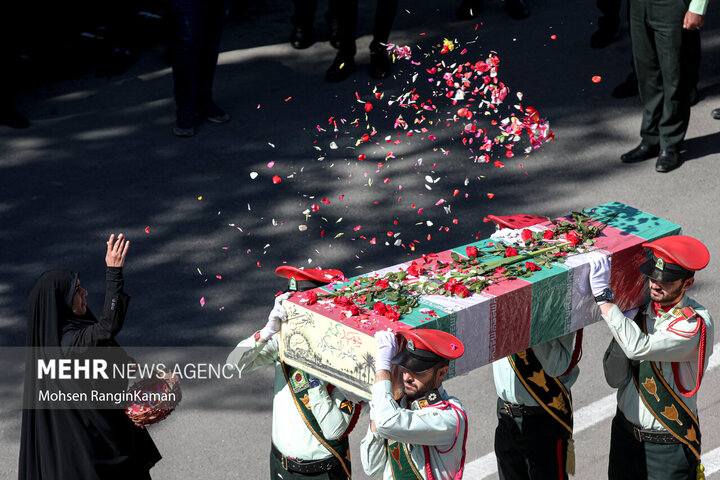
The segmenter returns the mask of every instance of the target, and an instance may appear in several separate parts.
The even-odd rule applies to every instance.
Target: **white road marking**
[[[575,412],[574,421],[574,435],[603,421],[612,417],[616,409],[616,401],[615,394],[611,394],[584,407]],[[482,479],[497,473],[497,463],[494,451],[466,464],[464,472],[464,478]],[[720,447],[702,455],[702,462],[705,467],[705,474],[709,475],[720,470]],[[720,364],[720,352],[711,356],[708,363],[707,370],[717,368]],[[720,342],[713,347],[714,352],[720,348]]]
[[[702,454],[702,463],[705,468],[705,475],[708,476],[719,471],[720,471],[720,448],[717,448],[709,452]]]

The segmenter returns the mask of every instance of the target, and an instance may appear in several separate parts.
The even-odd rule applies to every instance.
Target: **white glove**
[[[396,335],[390,331],[377,331],[374,336],[377,345],[375,369],[376,371],[384,370],[391,371],[392,366],[391,361],[398,351],[398,343]]]
[[[281,302],[286,299],[289,298],[292,292],[287,292],[275,298],[274,306],[269,315],[267,323],[260,332],[260,336],[263,340],[267,341],[276,333],[280,331],[282,322],[286,320],[286,313],[284,308],[282,307]]]
[[[611,258],[608,256],[595,251],[590,254],[590,276],[589,274],[590,285],[593,296],[597,296],[602,294],[604,290],[609,288],[611,268]]]

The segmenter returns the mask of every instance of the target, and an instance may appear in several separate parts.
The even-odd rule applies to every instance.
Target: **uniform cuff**
[[[707,7],[707,0],[692,0],[689,6],[688,11],[700,15],[705,15]]]

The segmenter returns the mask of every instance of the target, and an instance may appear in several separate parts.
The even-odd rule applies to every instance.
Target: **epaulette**
[[[436,389],[431,391],[426,395],[417,400],[416,399],[417,403],[420,408],[425,408],[434,405],[443,401],[439,391]]]
[[[692,306],[681,307],[676,307],[670,312],[675,318],[671,320],[667,328],[667,331],[686,338],[690,338],[697,334],[700,328],[701,322],[705,322],[702,318],[695,310]],[[688,322],[694,318],[698,318],[692,331],[690,331],[683,329],[679,329],[678,323],[685,321]]]

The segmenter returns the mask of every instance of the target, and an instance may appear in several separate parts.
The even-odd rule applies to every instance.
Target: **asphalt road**
[[[669,174],[655,174],[652,161],[624,166],[618,156],[638,144],[641,109],[638,99],[614,100],[609,93],[629,72],[629,43],[627,38],[601,51],[588,48],[597,15],[592,1],[573,8],[557,0],[531,1],[532,17],[522,21],[509,20],[500,2],[488,0],[480,22],[453,22],[456,2],[402,2],[391,41],[401,45],[421,46],[426,51],[447,37],[467,47],[466,59],[481,60],[494,50],[501,59],[499,78],[550,121],[556,140],[529,154],[503,160],[505,167],[475,163],[449,133],[443,139],[448,156],[433,150],[430,143],[417,142],[397,149],[404,158],[379,167],[328,157],[320,162],[313,142],[329,151],[328,118],[358,118],[356,95],[371,100],[375,84],[366,73],[373,2],[361,1],[358,71],[346,82],[328,85],[322,78],[335,53],[325,41],[299,52],[288,45],[289,3],[267,0],[227,26],[215,86],[215,98],[234,118],[227,125],[200,124],[196,137],[178,140],[171,133],[174,116],[170,73],[160,47],[147,52],[125,75],[109,79],[79,78],[22,96],[16,104],[34,123],[27,131],[0,130],[0,343],[12,356],[24,342],[27,294],[40,272],[53,267],[80,270],[92,307],[102,308],[104,242],[110,232],[123,232],[132,242],[126,270],[127,291],[133,295],[131,312],[119,339],[122,344],[152,347],[212,346],[224,352],[263,325],[275,292],[283,287],[272,271],[278,264],[336,267],[353,276],[427,253],[462,245],[492,231],[481,219],[488,214],[536,213],[557,216],[610,201],[620,201],[682,225],[685,233],[703,240],[715,257],[719,251],[720,123],[710,119],[710,111],[720,105],[720,28],[712,3],[704,29],[699,103],[693,108],[683,167]],[[205,401],[182,408],[150,431],[165,458],[152,470],[155,479],[267,479],[272,382],[269,370],[208,391]],[[603,324],[586,329],[582,372],[573,392],[576,410],[584,409],[584,429],[576,435],[577,480],[603,478],[606,471],[610,424],[607,399],[613,392],[604,382],[600,359],[610,337]],[[475,467],[465,478],[495,477],[485,462],[492,451],[495,396],[489,367],[447,382],[446,389],[463,400],[471,420],[467,459]],[[718,372],[713,368],[705,379],[699,401],[705,453],[720,447],[720,418],[717,413]],[[0,410],[0,478],[16,477],[20,414],[16,407]],[[720,265],[715,259],[698,277],[691,293],[712,312],[720,311],[720,300],[712,293],[720,288]],[[3,368],[0,386],[5,405],[15,405],[22,373]],[[396,65],[396,77],[386,80],[381,88],[389,96],[410,89],[410,67]],[[378,117],[379,138],[374,153],[382,162],[389,149],[381,139],[395,133]],[[433,205],[438,197],[450,198],[456,187],[469,197],[451,201],[451,213]],[[365,414],[351,439],[354,453],[368,422]],[[407,207],[411,200],[427,206],[425,215]],[[302,211],[318,203],[323,209],[307,219]],[[427,191],[425,175],[441,179]],[[354,478],[366,479],[356,461]],[[405,246],[393,246],[397,232]],[[415,253],[406,246],[418,239]]]

